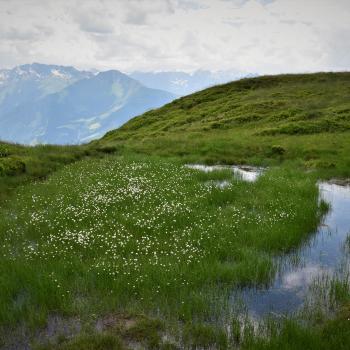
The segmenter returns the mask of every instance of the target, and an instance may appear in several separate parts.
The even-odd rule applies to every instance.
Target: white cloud
[[[331,70],[345,70],[350,68],[350,2],[346,0],[178,0],[46,0],[0,0],[0,68],[34,61],[72,65],[82,68],[133,70],[165,70],[169,69],[190,70],[201,68],[214,70],[231,69],[249,72],[268,73]]]
[[[106,16],[101,16],[101,14],[95,12],[91,11],[78,12],[80,13],[75,18],[81,30],[86,32],[98,34],[106,34],[114,32],[114,28],[111,20],[107,19]]]

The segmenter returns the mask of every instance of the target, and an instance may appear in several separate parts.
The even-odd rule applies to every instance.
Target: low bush
[[[272,155],[281,155],[285,154],[286,150],[283,146],[278,145],[274,145],[271,147],[271,151]]]
[[[5,158],[0,158],[0,176],[12,176],[22,174],[24,173],[26,168],[25,164],[22,160],[12,157],[9,157]]]

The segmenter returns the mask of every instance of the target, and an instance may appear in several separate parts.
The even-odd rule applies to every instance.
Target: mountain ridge
[[[140,72],[128,75],[115,69],[99,72],[81,71],[71,66],[51,65],[36,63],[20,65],[11,69],[0,70],[0,138],[6,141],[28,144],[47,143],[54,144],[77,144],[101,137],[106,132],[119,127],[131,118],[167,103],[178,97],[204,88],[208,86],[234,79],[240,76],[241,72],[214,72],[199,70],[191,73],[179,72]]]
[[[0,113],[0,136],[3,140],[28,144],[45,143],[68,144],[85,142],[101,136],[112,128],[116,128],[129,119],[148,110],[162,105],[173,100],[176,96],[160,90],[146,88],[139,82],[116,70],[110,70],[105,72],[82,74],[74,82],[70,81],[55,92],[34,97],[15,106],[12,110]],[[21,75],[33,76],[40,81],[39,72],[33,68],[43,69],[42,76],[60,75],[60,81],[64,72],[80,72],[70,66],[64,71],[58,71],[60,66],[48,66],[38,64],[22,66],[14,69],[24,71]]]
[[[0,113],[1,115],[22,104],[32,102],[44,97],[49,94],[58,92],[74,82],[84,78],[91,77],[92,73],[85,71],[80,71],[72,67],[68,67],[55,65],[47,65],[36,63],[16,67],[12,69],[6,69],[0,70],[0,77],[2,77],[0,87]]]
[[[129,75],[139,81],[146,86],[153,88],[157,86],[163,90],[169,91],[178,95],[183,96],[199,91],[212,86],[225,83],[247,77],[257,76],[254,74],[249,74],[238,71],[219,71],[213,72],[206,70],[197,70],[191,73],[188,73],[180,71],[164,71],[154,72],[150,71],[148,72],[134,71]]]

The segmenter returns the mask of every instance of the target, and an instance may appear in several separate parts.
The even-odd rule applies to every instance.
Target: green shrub
[[[281,155],[285,154],[286,150],[283,146],[277,145],[273,145],[271,148],[271,153],[274,155]]]
[[[116,152],[117,151],[117,147],[113,146],[101,146],[103,147],[99,147],[98,146],[97,151],[100,152],[108,154],[112,154]]]
[[[9,157],[7,158],[0,158],[0,176],[9,176],[18,175],[24,173],[26,169],[25,164],[24,162],[18,159]]]
[[[10,153],[9,147],[8,146],[4,144],[0,144],[0,158],[2,158],[7,157]]]

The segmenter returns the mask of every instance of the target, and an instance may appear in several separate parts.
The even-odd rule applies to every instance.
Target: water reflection
[[[321,182],[319,185],[320,195],[331,207],[316,231],[306,243],[295,252],[276,258],[279,270],[272,284],[267,288],[248,288],[232,293],[232,304],[243,302],[250,316],[254,319],[273,314],[281,315],[295,312],[302,306],[306,299],[311,284],[318,278],[334,275],[344,262],[344,257],[349,248],[348,236],[350,232],[350,184],[344,186],[336,182]],[[260,168],[235,166],[210,166],[195,164],[187,167],[207,172],[225,169],[232,169],[234,175],[245,181],[254,182],[264,170]],[[228,181],[218,182],[218,186],[223,187],[228,186]],[[349,261],[345,260],[348,267]]]
[[[213,165],[191,164],[187,164],[186,167],[206,172],[209,172],[227,169],[232,170],[233,174],[244,181],[253,182],[257,180],[257,179],[262,173],[264,169],[262,168],[247,166],[241,166],[219,165]],[[225,187],[230,183],[227,181],[222,181],[217,183],[219,187]]]
[[[330,204],[331,208],[317,230],[312,236],[309,242],[305,243],[298,251],[279,258],[280,270],[272,284],[269,288],[263,289],[251,288],[245,289],[241,292],[233,294],[232,302],[235,302],[238,298],[243,301],[247,308],[249,314],[254,317],[261,317],[270,314],[283,314],[292,313],[298,310],[306,300],[307,294],[312,283],[318,278],[322,278],[322,276],[331,276],[336,273],[344,259],[345,250],[344,249],[350,229],[350,187],[323,182],[319,184],[320,194],[324,200]]]

